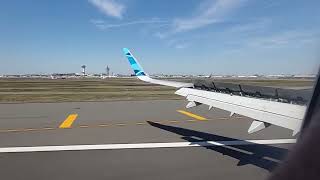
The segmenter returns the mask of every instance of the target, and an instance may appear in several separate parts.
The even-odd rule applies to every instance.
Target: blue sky
[[[102,73],[108,64],[113,72],[127,74],[132,73],[122,51],[123,46],[129,48],[144,67],[148,73],[187,74],[291,74],[306,74],[318,72],[319,61],[320,10],[320,1],[316,0],[301,1],[293,0],[187,0],[95,0],[40,0],[34,1],[6,0],[1,2],[0,11],[0,74],[30,73],[79,72],[81,64],[86,64],[88,72]]]

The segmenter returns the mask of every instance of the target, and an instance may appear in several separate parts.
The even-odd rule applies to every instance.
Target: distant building
[[[82,75],[85,76],[86,74],[86,65],[83,65],[81,66],[82,70]]]

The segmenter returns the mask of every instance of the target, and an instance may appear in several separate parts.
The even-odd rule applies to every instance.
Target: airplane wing
[[[250,118],[255,119],[252,123],[248,130],[248,133],[256,132],[265,128],[271,124],[286,128],[293,130],[293,135],[297,134],[300,130],[305,111],[306,111],[306,106],[274,101],[270,100],[236,95],[218,92],[195,89],[193,83],[187,83],[153,79],[148,76],[138,62],[127,48],[124,48],[123,51],[136,75],[140,80],[151,83],[174,87],[178,88],[175,94],[186,97],[189,102],[186,107],[189,108],[202,104],[209,105],[209,110],[213,107],[225,110],[230,112],[230,116],[237,114],[249,117]]]

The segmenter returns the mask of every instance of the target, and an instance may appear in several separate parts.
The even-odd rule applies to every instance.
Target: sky
[[[113,73],[130,74],[131,70],[122,52],[123,47],[129,48],[143,66],[145,71],[150,74],[213,74],[222,75],[279,74],[316,74],[319,68],[320,22],[319,0],[198,0],[70,0],[23,0],[2,0],[0,8],[0,74],[51,73],[81,72],[81,65],[86,64],[88,73],[103,73],[108,65]]]

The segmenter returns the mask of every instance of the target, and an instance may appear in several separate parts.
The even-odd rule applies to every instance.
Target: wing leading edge
[[[124,48],[123,50],[135,74],[140,80],[151,83],[180,88],[175,93],[175,94],[186,97],[187,100],[190,101],[186,107],[190,108],[201,104],[205,104],[209,106],[209,110],[213,107],[225,110],[231,112],[230,116],[237,114],[249,117],[255,119],[251,125],[248,131],[250,133],[256,132],[267,127],[272,124],[293,130],[293,135],[297,134],[300,130],[305,110],[306,112],[306,106],[285,103],[255,98],[222,93],[203,90],[195,89],[193,84],[180,82],[161,80],[154,79],[149,77],[138,62],[127,48]]]

